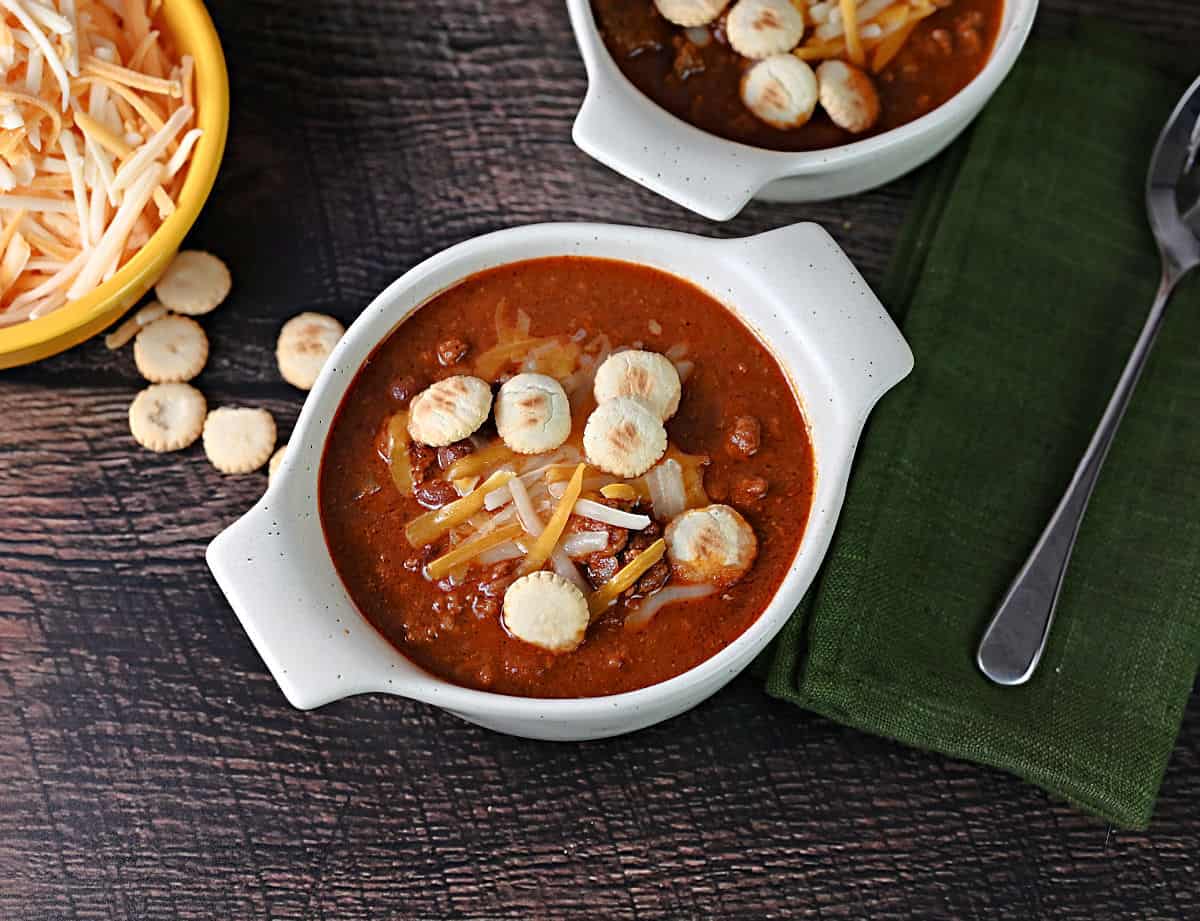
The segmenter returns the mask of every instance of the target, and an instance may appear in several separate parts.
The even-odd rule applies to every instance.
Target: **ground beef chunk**
[[[444,470],[458,460],[471,454],[475,449],[473,442],[468,439],[464,439],[450,445],[438,448],[436,452],[436,458],[439,469]]]
[[[472,598],[472,610],[474,614],[478,619],[483,620],[494,618],[499,616],[500,610],[500,600],[496,598],[481,594],[475,594]]]
[[[658,523],[653,521],[645,529],[635,532],[630,538],[626,546],[620,554],[622,565],[630,562],[662,536],[662,528]]]
[[[689,40],[677,35],[673,41],[676,51],[673,63],[673,70],[676,77],[681,81],[686,81],[689,77],[702,73],[705,69],[704,60],[699,48]]]
[[[605,555],[614,555],[619,552],[625,547],[629,533],[627,529],[618,526],[610,525],[589,518],[573,515],[569,519],[564,534],[568,534],[585,531],[606,531],[608,535],[608,542],[604,550],[598,553]]]
[[[420,505],[427,509],[438,509],[459,498],[459,494],[452,484],[442,480],[428,479],[414,487],[413,496]]]
[[[740,478],[734,485],[732,492],[732,500],[735,505],[742,506],[749,506],[755,504],[767,495],[769,488],[768,482],[762,477],[753,476]]]
[[[607,582],[622,568],[662,536],[662,527],[655,521],[642,531],[633,531],[573,515],[568,523],[568,531],[591,531],[606,530],[610,536],[606,550],[590,554],[582,560],[588,578],[593,587],[598,588]],[[629,591],[629,595],[647,594],[657,590],[668,580],[670,573],[669,566],[664,558],[647,571]],[[641,511],[641,500],[627,501],[606,499],[595,500],[611,507],[634,512]]]
[[[754,455],[759,449],[761,438],[761,424],[756,417],[749,415],[741,415],[736,418],[727,440],[726,447],[729,454],[738,459],[745,459]]]
[[[478,581],[478,593],[488,598],[500,598],[515,579],[519,560],[506,560],[494,564],[484,571]]]
[[[625,548],[618,554],[621,566],[626,565],[662,537],[662,527],[656,522],[652,522],[647,528],[632,534]],[[665,558],[660,560],[644,573],[627,593],[625,597],[635,597],[649,594],[661,588],[668,581],[670,574],[669,565]]]
[[[437,463],[437,450],[416,442],[410,442],[408,448],[413,482],[419,485],[434,476],[434,468]]]
[[[978,10],[972,10],[958,18],[955,25],[955,36],[957,45],[960,52],[968,56],[974,56],[980,53],[984,44],[979,30],[984,26],[984,18],[982,12]]]
[[[439,364],[444,367],[449,367],[458,364],[465,358],[469,351],[468,343],[457,337],[451,337],[437,344],[436,351]]]
[[[503,594],[515,579],[519,560],[509,560],[496,563],[488,567],[479,575],[468,597],[471,612],[479,620],[498,618],[501,612]]]
[[[402,405],[407,405],[411,400],[422,388],[417,378],[411,375],[405,375],[394,380],[390,387],[390,395],[393,400]]]
[[[423,547],[414,554],[405,559],[402,564],[405,569],[411,572],[420,572],[428,562],[432,560],[436,554],[436,549],[434,545],[430,544]]]
[[[592,554],[584,558],[584,564],[587,576],[592,586],[597,589],[610,580],[620,568],[621,564],[615,555],[602,552]]]
[[[632,57],[642,53],[656,51],[667,46],[673,34],[673,28],[657,11],[651,3],[632,3],[627,0],[600,0],[597,6],[597,18],[606,39],[623,55]]]
[[[670,578],[671,571],[668,563],[664,557],[657,562],[640,577],[631,591],[631,595],[642,596],[651,594],[662,588]]]

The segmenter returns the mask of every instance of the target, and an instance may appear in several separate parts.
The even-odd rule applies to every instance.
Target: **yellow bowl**
[[[201,0],[164,0],[159,14],[179,53],[194,57],[197,123],[204,132],[194,151],[176,209],[126,265],[88,295],[67,304],[44,317],[0,329],[0,369],[33,362],[65,350],[100,332],[140,299],[150,289],[169,263],[197,218],[215,180],[224,149],[228,125],[229,91],[225,62],[217,33]]]

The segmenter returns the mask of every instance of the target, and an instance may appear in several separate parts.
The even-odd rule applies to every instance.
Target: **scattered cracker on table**
[[[302,390],[310,390],[329,355],[344,333],[344,327],[335,319],[327,315],[305,311],[285,323],[279,335],[276,352],[277,361],[280,372],[285,381]]]
[[[187,381],[198,375],[205,365],[209,351],[208,339],[201,326],[193,319],[183,316],[170,315],[161,317],[140,330],[134,342],[134,358],[138,371],[149,381],[158,383]]]
[[[270,413],[262,409],[221,407],[209,413],[203,424],[203,442],[206,455],[215,468],[226,474],[249,473],[262,467],[272,455],[276,438],[276,425]]]
[[[208,313],[221,304],[229,294],[232,282],[229,270],[220,259],[207,252],[196,250],[180,251],[157,283],[155,289],[158,300],[168,309],[176,313],[195,316]]]
[[[204,396],[192,386],[182,383],[162,383],[151,385],[139,393],[130,406],[128,416],[131,434],[140,445],[154,452],[176,451],[190,446],[201,434],[204,427],[207,405]]]
[[[269,481],[272,481],[283,461],[287,445],[286,443],[279,447],[271,457],[268,463],[268,469]]]

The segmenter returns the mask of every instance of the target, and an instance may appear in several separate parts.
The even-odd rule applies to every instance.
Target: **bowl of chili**
[[[884,114],[871,130],[855,136],[835,126],[819,107],[811,120],[796,129],[778,130],[750,116],[739,99],[739,76],[751,62],[740,59],[719,39],[698,50],[686,45],[695,62],[681,73],[676,48],[685,38],[662,20],[641,23],[639,37],[624,38],[631,7],[653,9],[651,0],[567,0],[572,26],[587,71],[588,87],[573,127],[573,140],[583,151],[615,171],[690,210],[717,221],[732,219],[752,198],[773,201],[818,201],[856,194],[885,184],[929,160],[955,139],[979,113],[1014,65],[1032,27],[1039,0],[955,0],[918,24],[902,53],[875,75]],[[956,12],[955,2],[971,17],[973,55],[958,61],[953,42],[942,41]],[[710,31],[723,38],[722,19]],[[802,56],[811,49],[801,46],[792,53]]]
[[[547,224],[505,230],[459,244],[412,269],[386,289],[360,316],[331,355],[301,412],[282,466],[261,501],[213,540],[206,556],[235,613],[290,703],[306,710],[352,694],[385,692],[432,704],[477,724],[514,735],[555,740],[599,738],[636,730],[678,714],[710,696],[746,667],[785,624],[813,579],[832,535],[859,435],[873,404],[912,369],[912,354],[886,312],[830,236],[814,224],[797,225],[743,239],[711,240],[667,231],[594,224]],[[804,488],[795,493],[794,528],[800,538],[780,537],[766,588],[729,596],[726,606],[748,605],[745,618],[714,646],[624,684],[598,682],[582,671],[566,670],[566,683],[541,684],[537,668],[522,674],[518,660],[506,678],[489,684],[461,671],[433,644],[414,650],[389,629],[388,607],[431,603],[416,580],[389,579],[389,547],[404,542],[405,528],[386,504],[365,517],[340,516],[339,509],[357,501],[351,485],[371,470],[355,459],[374,450],[364,405],[387,391],[362,384],[388,380],[394,355],[429,353],[431,308],[460,311],[466,323],[471,301],[506,289],[534,299],[540,279],[559,279],[564,314],[574,309],[572,292],[604,286],[610,272],[614,292],[636,286],[639,271],[663,303],[691,313],[707,297],[745,331],[723,339],[774,367],[797,409],[776,432],[785,445],[789,426],[802,425],[807,451],[793,462]],[[681,424],[699,431],[718,402],[757,398],[735,379],[767,380],[737,366],[710,371],[707,382],[685,382]],[[784,527],[759,533],[760,544],[786,532],[787,508],[772,510]],[[467,634],[467,643],[488,642],[484,632]],[[719,357],[721,342],[696,352]],[[354,532],[375,529],[374,544]],[[685,287],[694,289],[696,301],[684,303]]]

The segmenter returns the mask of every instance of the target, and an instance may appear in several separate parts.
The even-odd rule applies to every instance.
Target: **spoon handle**
[[[977,653],[977,665],[988,678],[1001,685],[1021,685],[1030,679],[1044,650],[1058,597],[1076,537],[1098,475],[1153,345],[1176,280],[1175,272],[1165,271],[1147,319],[1098,426],[1064,494],[1028,559],[1014,580],[984,634]]]

